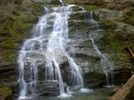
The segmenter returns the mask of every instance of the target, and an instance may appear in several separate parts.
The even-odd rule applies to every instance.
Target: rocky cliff
[[[90,11],[93,11],[93,16],[95,20],[99,23],[99,28],[101,29],[100,34],[95,40],[95,43],[100,51],[106,56],[108,60],[112,62],[113,66],[114,77],[115,77],[114,83],[119,85],[126,82],[131,75],[134,70],[134,66],[133,59],[128,49],[128,46],[134,52],[134,43],[133,45],[134,39],[134,10],[133,12],[134,6],[134,1],[132,0],[74,0],[65,0],[63,1],[69,4],[73,4],[72,3],[77,5],[77,7],[73,7],[74,11],[82,11],[82,9],[78,7],[80,6],[84,7],[87,12],[85,13],[80,13],[72,14],[69,20],[70,34],[70,38],[73,38],[76,45],[74,51],[76,54],[76,60],[79,65],[81,65],[84,73],[85,81],[87,87],[99,87],[104,85],[105,81],[105,75],[99,64],[100,58],[94,49],[92,45],[92,41],[88,38],[90,34],[86,34],[91,30],[86,26],[90,23],[85,23],[85,15],[90,15]],[[50,8],[54,6],[61,5],[58,0],[49,0],[51,1],[43,0],[4,0],[0,4],[0,85],[3,86],[3,84],[13,81],[16,81],[17,69],[17,65],[18,49],[19,51],[23,42],[26,38],[30,37],[30,32],[34,24],[36,24],[38,20],[38,17],[45,13],[43,7],[45,6]],[[67,64],[65,60],[60,64],[64,66],[63,71],[64,76],[67,71]],[[71,44],[68,52],[72,53],[71,48]]]

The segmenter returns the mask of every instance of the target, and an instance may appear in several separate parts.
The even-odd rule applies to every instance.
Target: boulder
[[[117,32],[121,31],[119,32],[124,32],[124,35],[134,34],[134,26],[132,26],[132,25],[121,22],[115,22],[116,26],[117,24],[117,28],[114,30]]]
[[[48,81],[44,81],[40,82],[42,81],[38,82],[37,87],[37,91],[39,94],[37,95],[50,96],[58,96],[60,94],[59,87],[59,83],[57,81],[53,81],[52,80]]]
[[[100,9],[96,9],[95,8],[94,13],[99,19],[109,20],[114,21],[121,21],[123,19],[124,15],[123,16],[123,11],[112,10],[104,8],[98,8]]]

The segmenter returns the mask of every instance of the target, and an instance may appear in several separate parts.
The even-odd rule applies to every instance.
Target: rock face
[[[131,63],[131,57],[127,53],[126,45],[128,45],[132,47],[133,49],[133,44],[130,43],[134,40],[133,39],[129,40],[130,36],[133,36],[134,31],[133,33],[134,26],[130,24],[123,22],[123,20],[126,20],[125,14],[126,16],[127,14],[128,13],[123,11],[125,10],[112,10],[106,9],[102,8],[104,9],[98,9],[94,10],[94,14],[99,17],[102,23],[104,20],[108,20],[103,24],[110,26],[109,28],[109,29],[104,29],[108,32],[104,35],[109,39],[107,39],[102,42],[107,41],[107,43],[105,43],[106,48],[108,45],[115,46],[115,48],[110,48],[113,49],[112,51],[110,50],[111,53],[107,53],[107,58],[113,61],[114,65],[115,79],[115,84],[125,83],[130,76],[131,76],[130,71],[131,70],[132,72],[133,68],[133,63]],[[112,29],[111,32],[112,33],[109,33],[109,36],[107,36],[106,35],[110,30],[108,30],[111,28],[113,27],[113,31]],[[123,0],[122,3],[127,1]],[[109,22],[113,22],[111,24],[111,26]],[[117,27],[114,27],[112,26],[114,25]],[[111,35],[111,37],[110,34],[113,34],[115,35]],[[130,3],[130,1],[128,1],[129,3]],[[121,48],[118,47],[120,46]],[[132,2],[131,0],[131,4]],[[106,51],[108,51],[107,49]],[[122,45],[123,44],[125,45]],[[114,50],[115,49],[117,50]]]
[[[99,9],[94,10],[94,14],[100,18],[101,19],[110,20],[117,21],[122,20],[122,19],[124,15],[123,16],[123,11],[111,10],[103,8]]]
[[[129,38],[134,35],[133,34],[134,32],[133,33],[134,26],[124,22],[122,21],[126,19],[127,18],[123,15],[128,14],[122,10],[112,10],[104,8],[94,9],[94,16],[96,16],[98,21],[101,23],[100,26],[103,30],[102,29],[96,37],[98,37],[94,39],[95,43],[100,51],[104,54],[109,61],[113,63],[114,83],[114,84],[118,84],[125,83],[127,80],[131,75],[131,71],[133,71],[133,63],[131,63],[131,57],[128,53],[125,46],[129,44],[133,47],[133,44],[129,41],[133,41],[132,37],[131,40]],[[70,25],[74,22],[76,23],[76,30],[73,31],[71,27],[70,28],[70,33],[74,32],[74,35],[70,34],[74,41],[75,41],[76,38],[76,42],[74,42],[76,45],[74,49],[75,55],[76,56],[75,58],[78,64],[82,67],[84,76],[85,84],[87,87],[95,87],[102,86],[104,85],[106,80],[106,76],[104,72],[102,67],[100,65],[100,57],[94,49],[90,39],[86,37],[90,37],[86,34],[82,34],[85,33],[93,29],[88,27],[90,27],[90,23],[89,21],[83,22],[85,19],[81,16],[89,14],[90,17],[89,11],[88,13],[80,14],[79,15],[80,17],[76,14],[75,20],[71,20],[71,17],[70,19],[70,23],[72,23],[68,25],[72,26],[74,25]],[[80,43],[79,44],[79,45],[76,44]],[[125,2],[127,1],[122,1]],[[127,40],[127,44],[126,43]]]
[[[98,22],[98,26],[94,28],[90,26],[92,24],[91,17],[91,12],[82,11],[82,8],[78,7],[78,6],[73,8],[75,12],[78,11],[77,13],[71,13],[69,20],[69,36],[72,41],[68,45],[68,51],[73,58],[74,58],[78,65],[82,67],[85,86],[92,88],[95,87],[100,87],[106,84],[106,76],[102,66],[100,64],[100,56],[95,49],[90,38],[89,37],[89,33],[96,30],[99,25],[100,30],[93,35],[95,44],[101,52],[113,65],[114,80],[114,84],[119,84],[125,83],[130,76],[132,71],[134,71],[132,58],[127,49],[126,45],[130,46],[133,51],[134,49],[134,23],[133,0],[101,0],[97,3],[98,0],[66,0],[66,2],[80,4],[84,4],[86,8],[91,8],[96,5],[99,5],[99,8],[96,6],[93,12],[93,18]],[[48,4],[52,4],[61,5],[60,0],[50,0],[50,2],[46,2],[49,0],[24,0],[22,8],[18,0],[13,6],[3,5],[6,7],[4,8],[10,7],[5,11],[8,11],[8,16],[4,17],[2,16],[7,15],[7,13],[1,10],[2,8],[0,8],[1,13],[2,11],[0,22],[1,23],[0,30],[0,52],[1,50],[0,59],[0,74],[8,71],[12,71],[9,75],[15,73],[11,70],[16,70],[17,64],[16,64],[18,49],[22,43],[23,39],[28,36],[32,27],[33,23],[37,23],[37,17],[40,13],[41,7]],[[38,51],[31,53],[27,54],[25,60],[28,64],[35,60],[37,61],[36,64],[39,68],[40,72],[39,77],[42,81],[43,77],[42,75],[45,69],[43,67],[45,64],[45,56]],[[54,82],[47,82],[45,83],[39,82],[37,87],[39,87],[38,92],[42,94],[39,95],[59,95],[58,87],[58,83]],[[69,84],[68,78],[68,74],[70,70],[68,66],[70,65],[67,62],[67,58],[57,52],[58,57],[58,61],[60,64],[61,72],[65,83]],[[71,89],[78,90],[80,86]],[[15,10],[9,9],[13,7]],[[28,59],[32,57],[34,59]],[[105,6],[100,7],[104,4]],[[3,74],[0,76],[4,77]],[[74,49],[71,48],[74,47]],[[44,10],[43,13],[44,15]]]
[[[81,16],[74,19],[76,20],[71,20],[75,18],[71,17],[69,20],[69,25],[72,26],[77,25],[74,27],[76,27],[75,29],[71,27],[70,28],[70,32],[69,32],[71,36],[70,36],[74,43],[69,43],[70,47],[72,47],[71,44],[74,44],[74,48],[73,50],[69,49],[70,54],[73,54],[73,51],[75,55],[75,59],[78,65],[82,67],[85,84],[86,87],[96,87],[103,86],[105,84],[106,80],[106,78],[103,66],[101,66],[100,61],[101,57],[98,52],[95,48],[89,36],[91,34],[94,39],[95,45],[99,47],[96,48],[100,49],[101,45],[99,43],[102,37],[103,37],[102,30],[98,27],[100,27],[98,22],[94,21],[96,20],[91,18],[93,17],[92,12],[82,12],[75,15],[74,14],[72,15],[76,16],[80,15]],[[86,18],[83,17],[86,16],[90,16]],[[64,75],[62,76],[64,76],[63,78],[66,76]],[[72,33],[73,32],[75,33]]]

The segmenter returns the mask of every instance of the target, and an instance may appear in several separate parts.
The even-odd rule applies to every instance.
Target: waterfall
[[[94,48],[100,57],[100,65],[102,68],[105,74],[106,78],[106,86],[111,86],[115,83],[113,82],[114,80],[113,65],[113,63],[111,63],[101,51],[100,51],[95,43],[94,38],[96,38],[98,35],[100,30],[99,25],[99,23],[93,19],[93,11],[90,12],[89,21],[90,25],[89,32],[89,37],[91,41]]]
[[[45,69],[44,74],[41,76],[44,76],[44,80],[42,79],[43,82],[50,81],[58,82],[59,86],[60,96],[68,96],[65,92],[63,79],[62,76],[59,63],[59,56],[61,55],[68,60],[69,66],[71,70],[70,75],[71,75],[70,79],[73,85],[77,85],[83,88],[84,86],[81,67],[77,65],[75,61],[66,50],[68,44],[70,40],[68,36],[68,20],[69,16],[72,12],[72,8],[71,7],[75,5],[69,5],[67,6],[55,7],[50,10],[52,11],[49,11],[49,9],[45,7],[43,8],[46,10],[46,14],[44,16],[40,17],[39,22],[33,27],[32,32],[32,37],[26,40],[23,45],[21,50],[19,52],[18,62],[19,68],[19,77],[18,82],[20,87],[19,98],[19,99],[23,99],[31,96],[37,94],[37,85],[40,81],[39,77],[39,73],[40,67],[46,68]],[[59,1],[62,3],[62,0]]]

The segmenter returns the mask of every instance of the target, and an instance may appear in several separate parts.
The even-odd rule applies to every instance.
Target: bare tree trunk
[[[125,85],[123,85],[123,87],[116,92],[113,96],[108,99],[111,100],[124,100],[126,97],[130,92],[134,86],[134,73],[130,79],[129,79]]]

